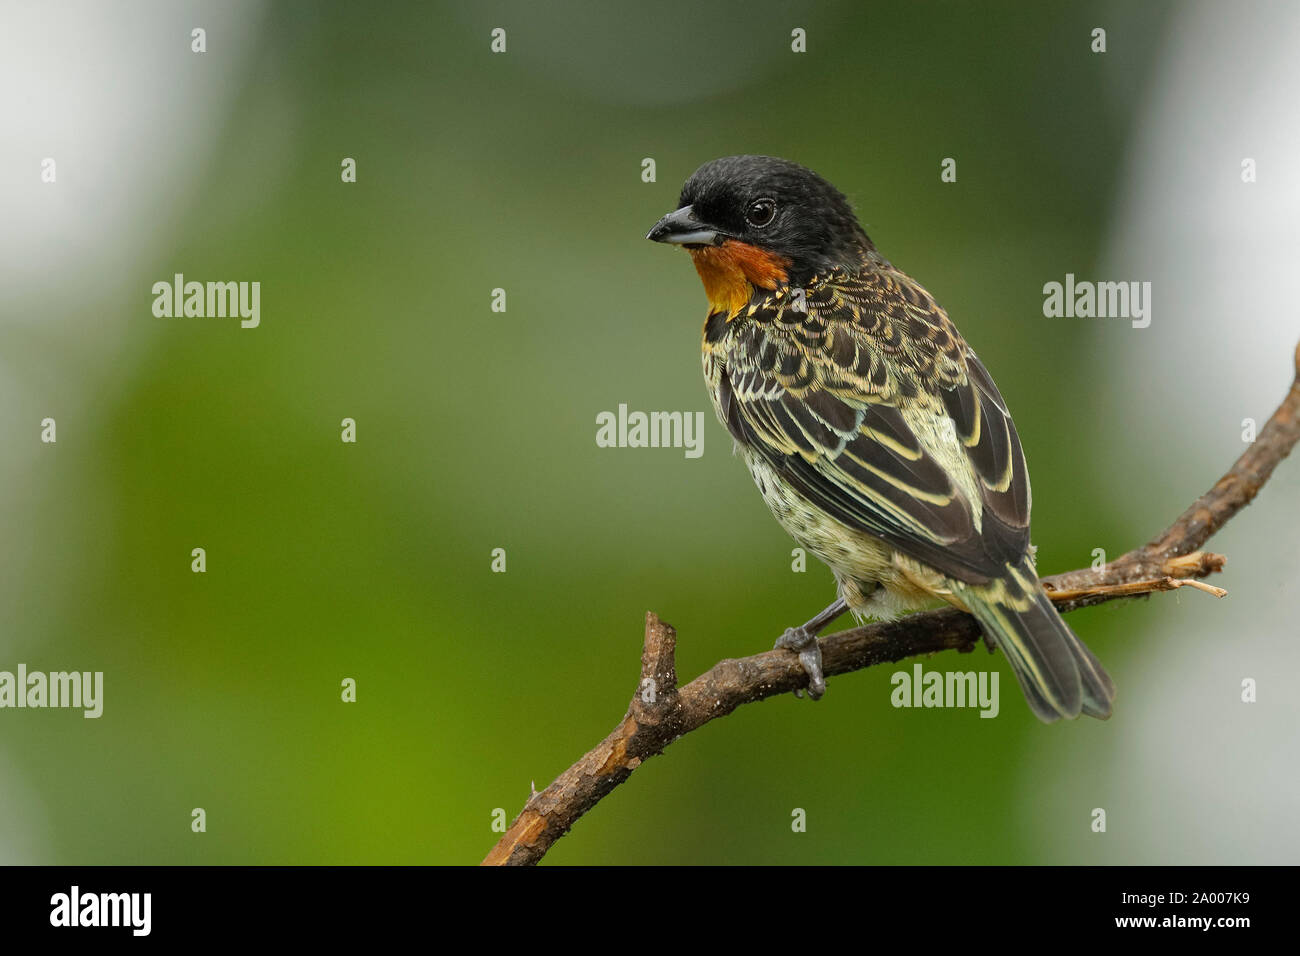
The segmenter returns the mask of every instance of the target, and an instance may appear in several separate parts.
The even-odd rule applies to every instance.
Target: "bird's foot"
[[[789,649],[797,652],[808,679],[807,691],[810,699],[820,699],[825,693],[826,685],[822,667],[822,655],[817,639],[817,634],[836,618],[848,610],[847,605],[842,597],[838,597],[835,601],[813,618],[801,626],[789,628],[775,644],[775,649]],[[795,689],[795,697],[802,697],[801,690]]]
[[[774,645],[775,649],[787,649],[795,651],[799,654],[801,664],[808,677],[807,693],[810,699],[815,700],[820,699],[825,693],[826,685],[822,667],[822,656],[815,631],[811,631],[806,624],[787,629]],[[794,693],[796,697],[802,697],[801,689],[796,689]]]

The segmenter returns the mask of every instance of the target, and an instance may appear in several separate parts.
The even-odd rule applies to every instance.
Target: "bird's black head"
[[[730,239],[786,259],[789,282],[797,284],[836,265],[854,269],[874,250],[845,196],[813,171],[789,161],[773,157],[746,155],[716,159],[700,167],[686,182],[679,198],[679,209],[660,220],[646,238],[680,244],[690,248],[721,246]]]

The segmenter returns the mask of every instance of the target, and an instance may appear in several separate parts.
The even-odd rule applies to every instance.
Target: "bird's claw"
[[[808,676],[807,692],[810,699],[815,700],[820,699],[825,693],[826,685],[822,667],[822,656],[816,635],[802,626],[787,629],[774,645],[776,649],[788,649],[798,652],[802,667]],[[794,690],[795,697],[802,697],[802,691],[798,689]]]

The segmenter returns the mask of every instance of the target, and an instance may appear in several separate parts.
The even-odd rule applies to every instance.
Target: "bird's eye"
[[[773,199],[767,198],[761,198],[750,203],[746,210],[746,218],[749,224],[755,227],[764,227],[772,221],[775,215],[776,205]]]

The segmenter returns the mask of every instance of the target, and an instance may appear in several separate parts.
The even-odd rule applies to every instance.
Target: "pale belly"
[[[888,544],[869,534],[846,526],[827,515],[781,482],[767,462],[742,445],[738,449],[765,501],[777,520],[796,542],[828,566],[837,580],[839,592],[856,616],[890,619],[905,611],[935,604],[937,599],[952,600],[942,576],[896,553]]]
[[[865,532],[850,528],[830,517],[781,482],[769,464],[741,443],[735,445],[772,514],[794,540],[830,568],[836,579],[839,593],[857,618],[871,617],[886,620],[913,609],[931,606],[941,600],[961,606],[940,574],[896,553],[887,543]],[[726,425],[719,403],[720,367],[706,349],[703,360],[705,378],[718,420]]]

